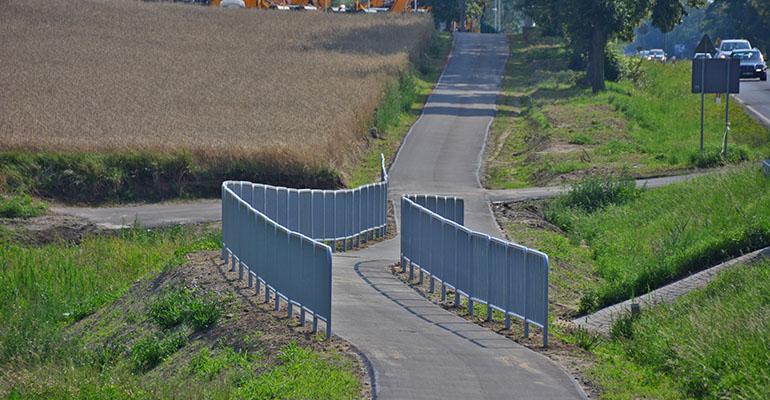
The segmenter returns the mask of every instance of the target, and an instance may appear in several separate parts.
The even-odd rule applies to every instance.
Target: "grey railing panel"
[[[410,280],[413,276],[413,267],[420,267],[420,280],[425,272],[430,275],[432,291],[435,281],[441,281],[442,298],[447,286],[455,289],[457,294],[468,298],[468,306],[471,313],[476,302],[487,305],[488,317],[494,308],[506,314],[506,325],[510,324],[510,317],[515,317],[523,320],[526,334],[530,323],[543,327],[544,345],[547,345],[548,329],[548,276],[549,270],[548,257],[541,252],[470,230],[456,221],[464,221],[463,213],[464,207],[462,199],[434,196],[406,196],[401,198],[401,235],[402,269],[410,268]]]
[[[770,160],[764,160],[762,165],[763,169],[764,172],[766,176],[770,177]]]
[[[260,285],[264,286],[265,302],[269,301],[272,291],[277,311],[283,298],[287,303],[288,314],[292,315],[294,306],[300,306],[300,317],[303,324],[306,311],[312,312],[314,331],[319,320],[326,321],[327,338],[331,334],[331,253],[341,241],[343,250],[358,245],[363,235],[365,239],[386,234],[388,178],[383,157],[381,157],[381,181],[354,189],[333,191],[323,190],[295,189],[236,181],[227,181],[222,184],[222,258],[231,264],[232,271],[238,270],[240,280],[246,273],[250,287],[256,277],[258,293]],[[331,247],[321,242],[333,242]]]

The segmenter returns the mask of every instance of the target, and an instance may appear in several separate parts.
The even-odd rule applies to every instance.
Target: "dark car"
[[[758,78],[762,81],[767,81],[767,66],[760,51],[756,49],[752,49],[750,50],[736,50],[732,52],[731,57],[740,59],[741,71],[741,78]]]

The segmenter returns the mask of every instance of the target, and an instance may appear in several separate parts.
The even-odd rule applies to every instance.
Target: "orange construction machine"
[[[389,1],[383,0],[355,0],[355,10],[364,12],[378,10],[387,11],[397,13],[404,13],[414,11],[414,0],[393,0]],[[429,9],[420,6],[417,11],[423,12]]]
[[[312,6],[318,9],[325,10],[329,9],[332,4],[332,0],[243,0],[246,8],[258,8],[262,9],[282,7],[305,7]],[[222,0],[211,0],[211,6],[219,6]]]

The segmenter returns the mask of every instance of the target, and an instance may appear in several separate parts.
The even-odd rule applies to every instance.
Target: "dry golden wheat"
[[[190,152],[200,159],[239,158],[263,158],[279,163],[337,166],[360,146],[362,133],[389,80],[396,76],[425,42],[433,28],[427,17],[382,15],[336,15],[317,12],[293,12],[238,10],[122,0],[82,0],[78,1],[12,0],[3,2],[0,17],[0,150],[119,152],[123,151]]]

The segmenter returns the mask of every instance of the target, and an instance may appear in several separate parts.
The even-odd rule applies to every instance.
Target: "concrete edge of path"
[[[770,258],[770,246],[733,259],[732,259],[669,284],[646,294],[602,309],[592,314],[571,321],[575,326],[607,336],[613,323],[619,316],[626,315],[630,312],[632,302],[638,304],[641,308],[647,308],[660,303],[666,303],[674,301],[679,297],[697,289],[707,286],[719,272],[740,265],[750,264]]]

